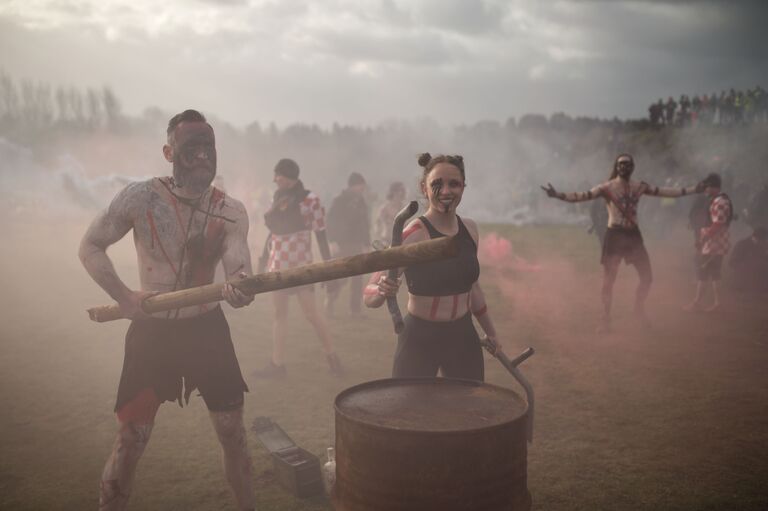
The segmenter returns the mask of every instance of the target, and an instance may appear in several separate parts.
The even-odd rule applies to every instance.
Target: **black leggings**
[[[394,360],[392,376],[396,378],[423,377],[436,377],[439,368],[444,377],[470,379],[484,382],[484,361],[478,335],[472,322],[471,316],[468,312],[463,318],[447,322],[429,321],[407,314],[404,319],[405,327],[399,336]]]

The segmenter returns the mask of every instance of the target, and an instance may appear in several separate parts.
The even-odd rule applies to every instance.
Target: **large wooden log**
[[[455,257],[457,253],[457,246],[453,236],[435,239],[358,255],[321,262],[285,270],[259,274],[229,283],[246,294],[251,295],[348,277]],[[223,283],[213,283],[207,285],[154,295],[145,300],[143,308],[148,314],[213,302],[222,300]],[[87,309],[90,319],[97,322],[104,322],[124,318],[118,306],[115,304]]]

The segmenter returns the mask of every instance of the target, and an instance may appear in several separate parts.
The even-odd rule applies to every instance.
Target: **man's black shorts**
[[[719,281],[721,278],[721,271],[723,259],[723,255],[708,254],[704,254],[700,256],[697,274],[699,281]]]
[[[225,411],[239,408],[243,402],[243,392],[249,391],[243,379],[231,339],[228,325],[220,306],[212,310],[195,317],[174,320],[153,318],[132,321],[126,335],[124,360],[115,410],[118,411],[145,389],[151,388],[160,401],[177,401],[181,404],[182,392],[187,403],[194,388],[198,389],[210,411]]]
[[[629,228],[609,227],[606,231],[603,243],[601,261],[604,265],[611,258],[618,257],[625,260],[627,264],[642,264],[650,259],[644,245],[643,238],[638,228]]]

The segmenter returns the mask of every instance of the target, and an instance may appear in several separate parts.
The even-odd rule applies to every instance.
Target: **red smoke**
[[[523,272],[532,272],[541,270],[541,265],[530,263],[521,257],[514,254],[511,243],[508,239],[499,236],[494,231],[480,238],[478,254],[478,258],[483,265],[503,270],[511,270]]]

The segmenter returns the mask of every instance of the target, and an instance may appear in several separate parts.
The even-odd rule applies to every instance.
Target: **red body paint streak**
[[[453,295],[453,303],[451,316],[451,320],[453,320],[456,318],[458,309],[458,301],[459,295]]]
[[[486,314],[487,310],[487,305],[484,305],[483,307],[476,311],[473,311],[473,314],[478,318]]]
[[[150,225],[152,236],[152,240],[157,239],[158,245],[166,260],[170,266],[176,277],[178,277],[178,272],[175,267],[175,266],[169,257],[163,246],[157,231],[156,227],[152,213],[148,209],[147,214],[147,218]]]
[[[433,297],[433,301],[430,313],[430,319],[433,320],[436,318],[437,313],[440,301],[440,297]]]
[[[214,187],[212,192],[211,199],[211,203],[218,206],[219,210],[223,209],[224,204],[223,200],[225,196],[225,193],[217,188]]]
[[[409,227],[403,231],[402,239],[404,240],[406,239],[412,234],[418,230],[421,229],[422,225],[420,222],[416,222]]]
[[[193,274],[193,280],[196,285],[202,285],[213,281],[215,272],[215,266],[214,262],[220,257],[223,244],[224,232],[224,222],[220,220],[208,223],[203,241],[203,247],[201,255],[202,259],[197,267],[197,271]],[[225,193],[216,188],[213,188],[210,201],[212,205],[216,205],[219,210],[223,210]],[[205,303],[199,306],[200,312],[206,312],[210,309]]]
[[[117,417],[120,422],[125,423],[131,422],[137,424],[147,424],[152,422],[161,403],[159,399],[152,388],[145,388],[132,399],[121,407],[117,412]]]
[[[225,234],[223,221],[219,220],[211,220],[208,224],[202,240],[202,245],[199,249],[189,252],[191,269],[191,285],[195,286],[204,285],[213,281],[215,270],[215,263],[220,259]]]

